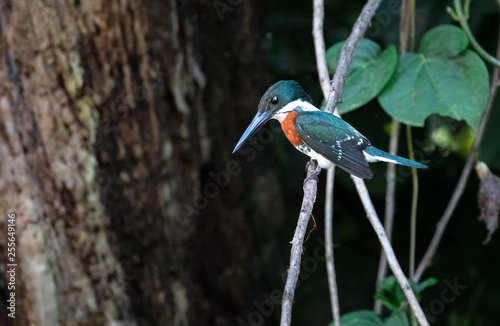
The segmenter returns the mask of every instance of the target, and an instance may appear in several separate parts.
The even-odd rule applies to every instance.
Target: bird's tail
[[[425,165],[408,159],[393,155],[372,146],[370,146],[364,150],[366,158],[369,162],[380,161],[388,162],[407,166],[424,169],[428,167]]]

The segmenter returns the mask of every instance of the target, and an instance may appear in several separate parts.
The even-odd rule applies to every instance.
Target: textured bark
[[[16,258],[18,265],[16,279],[16,321],[4,316],[0,323],[14,325],[232,325],[239,314],[250,310],[249,299],[259,292],[262,275],[252,257],[258,257],[262,248],[252,241],[252,234],[262,230],[249,221],[239,203],[252,183],[252,191],[272,195],[280,191],[262,183],[276,176],[264,168],[257,179],[252,171],[218,187],[218,194],[206,204],[201,203],[199,195],[220,171],[226,171],[232,143],[241,133],[243,120],[255,109],[257,85],[262,84],[259,58],[261,3],[244,1],[224,14],[222,22],[211,2],[113,0],[109,1],[89,0],[57,1],[39,0],[1,0],[0,5],[1,50],[0,79],[0,249],[1,268],[5,271],[7,214],[16,213]],[[258,205],[275,216],[275,221],[265,221],[262,227],[269,235],[280,219],[280,204],[257,195]],[[0,283],[2,303],[7,297],[4,278]]]

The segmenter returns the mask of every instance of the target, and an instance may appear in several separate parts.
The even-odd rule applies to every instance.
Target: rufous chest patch
[[[294,125],[294,121],[297,114],[296,110],[289,113],[288,113],[283,121],[281,121],[281,126],[284,133],[287,138],[294,146],[298,146],[302,144],[302,140],[299,136],[295,130]]]

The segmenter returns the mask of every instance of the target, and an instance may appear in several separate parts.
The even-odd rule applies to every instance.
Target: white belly
[[[312,158],[313,159],[317,160],[317,161],[321,168],[325,169],[329,169],[334,167],[334,164],[330,161],[325,158],[324,157],[313,150],[307,145],[306,144],[302,144],[298,146],[295,146],[296,149]]]

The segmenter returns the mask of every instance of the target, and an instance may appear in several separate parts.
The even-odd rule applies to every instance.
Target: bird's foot
[[[313,172],[305,178],[303,185],[305,186],[305,185],[309,180],[314,179],[317,181],[318,181],[318,176],[321,171],[321,168],[318,163],[317,160],[313,159],[312,159],[306,164],[306,168],[305,169],[307,173],[311,165],[315,165],[315,168]]]

